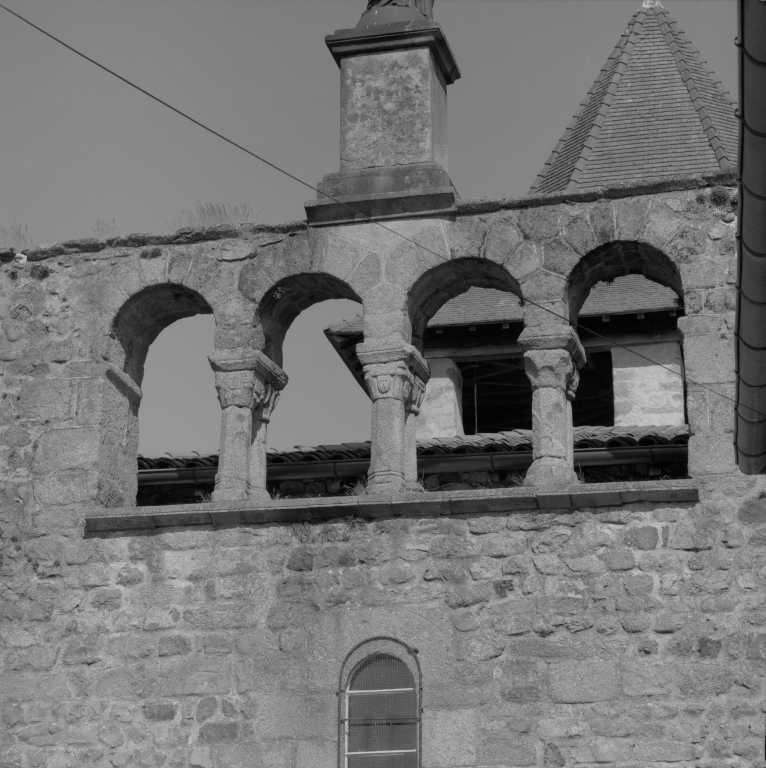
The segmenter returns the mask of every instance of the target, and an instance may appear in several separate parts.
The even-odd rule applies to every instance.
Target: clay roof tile
[[[645,0],[634,16],[569,126],[541,171],[530,192],[541,193],[591,189],[611,186],[627,178],[640,179],[730,171],[736,164],[738,127],[732,100],[715,75],[670,15],[657,0]],[[650,139],[662,135],[661,143]]]

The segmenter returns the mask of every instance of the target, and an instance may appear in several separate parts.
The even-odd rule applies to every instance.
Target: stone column
[[[219,464],[213,497],[214,501],[233,501],[251,498],[261,499],[268,498],[266,487],[266,425],[280,393],[288,381],[283,371],[261,352],[253,351],[236,357],[218,352],[208,358],[215,374],[215,383],[222,410]]]
[[[279,398],[281,389],[267,381],[260,379],[263,388],[262,393],[258,398],[253,411],[252,436],[250,456],[249,483],[250,481],[249,497],[254,499],[267,500],[271,498],[267,488],[267,426],[270,421],[271,414]]]
[[[424,490],[419,482],[417,467],[417,423],[421,408],[425,398],[427,384],[417,374],[413,373],[410,395],[405,404],[404,464],[404,472],[405,486],[406,490],[419,491]]]
[[[585,353],[575,333],[569,326],[559,325],[528,328],[520,335],[519,342],[524,350],[525,370],[532,386],[533,462],[527,473],[525,485],[536,486],[569,485],[578,482],[573,468],[573,430],[571,401],[574,397],[579,378],[579,369],[585,362]]]
[[[429,377],[427,364],[415,348],[402,342],[377,345],[365,342],[357,347],[357,355],[364,368],[365,381],[372,401],[371,458],[367,489],[368,493],[396,493],[405,489],[408,478],[417,478],[414,436],[414,418],[410,416],[412,436],[412,444],[408,452],[406,445],[406,428],[407,422],[406,405],[412,402],[413,388],[417,387],[416,379],[425,384]]]

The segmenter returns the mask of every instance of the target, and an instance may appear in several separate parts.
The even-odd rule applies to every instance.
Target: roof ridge
[[[728,157],[726,150],[716,127],[705,106],[696,81],[690,69],[683,51],[678,43],[677,37],[687,47],[698,63],[702,65],[707,74],[711,74],[712,70],[669,12],[661,6],[652,9],[658,18],[663,35],[678,67],[679,72],[692,100],[692,104],[699,118],[711,149],[715,155],[721,170],[730,171],[734,169],[735,165]],[[727,97],[728,101],[732,103],[730,97],[723,88],[720,79],[715,75],[712,79],[718,91]]]
[[[566,189],[573,190],[578,187],[582,171],[590,156],[610,109],[618,86],[633,54],[636,37],[643,28],[643,24],[646,14],[643,5],[634,15],[620,41],[622,49],[615,69],[588,134],[585,140]]]
[[[548,172],[553,165],[561,151],[568,141],[574,128],[578,125],[583,114],[595,96],[603,80],[607,76],[614,59],[620,57],[629,36],[630,29],[641,10],[640,8],[634,15],[599,73],[585,97],[581,102],[578,110],[571,120],[537,177],[531,186],[528,194],[533,194],[546,177]]]
[[[730,173],[736,169],[738,133],[732,100],[719,79],[659,0],[645,0],[634,14],[575,115],[532,185],[528,194],[559,192],[572,193],[641,179],[711,173]]]

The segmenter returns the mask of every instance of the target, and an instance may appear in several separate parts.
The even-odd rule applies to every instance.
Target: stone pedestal
[[[215,374],[215,383],[222,410],[219,467],[215,480],[214,501],[234,501],[246,499],[269,499],[266,484],[266,426],[281,391],[287,383],[287,375],[261,352],[255,351],[237,358],[216,353],[208,358]]]
[[[574,331],[567,325],[528,328],[518,337],[524,351],[525,370],[532,386],[533,462],[526,476],[525,485],[536,486],[568,485],[578,482],[574,469],[572,405],[579,379],[579,369],[585,362],[585,353]]]
[[[368,493],[395,493],[417,484],[415,421],[429,376],[427,363],[412,345],[400,343],[379,346],[366,342],[357,347],[358,357],[364,368],[365,381],[372,400],[371,459],[367,488]]]
[[[422,21],[408,21],[339,31],[325,40],[341,70],[341,136],[340,171],[326,176],[318,186],[318,200],[306,203],[307,218],[310,225],[333,224],[341,222],[455,212],[456,192],[447,172],[447,86],[461,76],[440,26],[424,17]]]

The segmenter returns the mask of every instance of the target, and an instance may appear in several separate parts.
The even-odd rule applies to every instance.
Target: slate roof
[[[574,429],[574,445],[575,449],[673,445],[684,445],[688,443],[688,425],[677,426],[605,427],[582,427]],[[505,432],[449,438],[435,438],[417,441],[417,452],[419,456],[429,456],[526,451],[532,451],[532,432],[528,430],[515,430]],[[307,446],[296,446],[292,451],[277,451],[271,448],[267,453],[267,463],[271,465],[310,462],[370,459],[370,442],[358,442],[333,445]],[[194,453],[190,455],[167,455],[154,458],[138,455],[138,469],[187,469],[205,467],[218,467],[218,454],[203,455]]]
[[[580,313],[580,317],[638,313],[671,310],[678,307],[677,297],[674,291],[651,281],[640,275],[628,275],[616,278],[612,283],[599,282],[592,289]],[[445,303],[428,323],[428,327],[441,327],[474,324],[483,324],[503,322],[522,322],[523,310],[517,297],[513,294],[493,289],[473,287],[467,291]],[[364,323],[359,315],[329,327],[324,331],[328,335],[348,336],[362,333]]]
[[[645,179],[733,171],[737,162],[738,128],[733,102],[718,79],[670,15],[657,0],[644,0],[549,159],[531,188],[530,194],[589,189]]]

